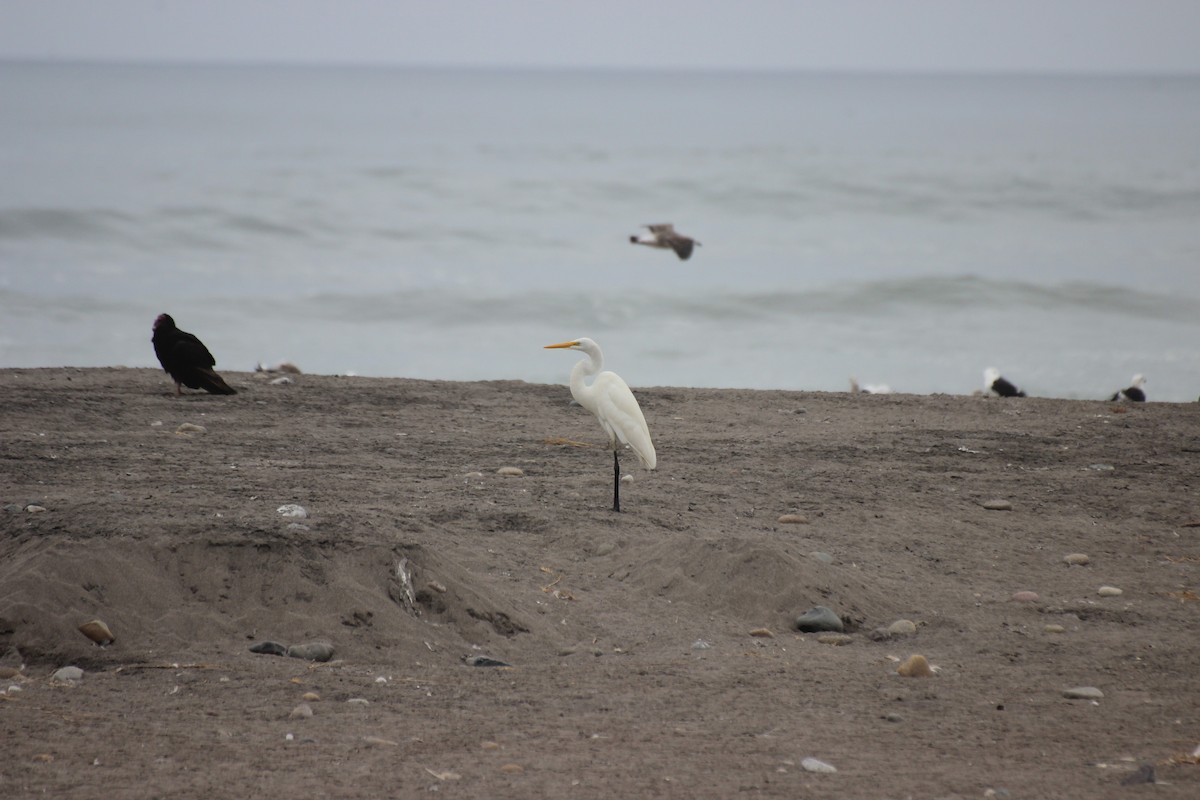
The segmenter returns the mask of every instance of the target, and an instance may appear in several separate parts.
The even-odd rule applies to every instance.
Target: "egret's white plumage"
[[[571,372],[570,387],[573,398],[597,418],[609,439],[609,444],[614,454],[614,510],[619,510],[619,464],[617,455],[623,444],[630,447],[638,457],[643,467],[649,470],[656,469],[656,454],[642,410],[626,382],[615,373],[603,370],[603,354],[597,343],[587,337],[550,345],[544,349],[569,349],[581,351],[586,357],[575,364]],[[594,376],[589,384],[586,379]]]

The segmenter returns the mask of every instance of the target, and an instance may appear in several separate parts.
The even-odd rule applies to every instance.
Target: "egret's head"
[[[579,339],[562,342],[545,346],[544,349],[571,349],[578,350],[590,353],[598,349],[596,343],[591,339],[584,337],[580,337]]]

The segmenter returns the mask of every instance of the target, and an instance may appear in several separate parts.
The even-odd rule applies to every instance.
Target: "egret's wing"
[[[612,440],[616,440],[631,447],[647,469],[654,469],[656,465],[656,455],[643,414],[636,399],[626,383],[613,372],[603,372],[594,380],[593,387],[596,404],[594,412]]]

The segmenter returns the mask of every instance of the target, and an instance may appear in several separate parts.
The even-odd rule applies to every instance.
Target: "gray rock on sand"
[[[816,606],[800,615],[796,620],[796,629],[802,632],[818,632],[822,631],[843,632],[845,628],[840,617],[832,610],[823,606]]]
[[[287,648],[286,656],[317,662],[327,662],[333,657],[334,648],[331,643],[323,641],[316,641],[299,645],[293,645]]]
[[[72,684],[82,680],[84,676],[84,671],[78,667],[74,666],[67,666],[56,671],[52,677],[52,681],[61,683]]]
[[[1099,688],[1088,686],[1081,686],[1065,690],[1064,689],[1063,696],[1069,699],[1081,699],[1098,700],[1104,697],[1103,693]]]
[[[250,652],[258,654],[265,654],[279,656],[286,656],[288,650],[287,646],[277,642],[271,641],[263,641],[255,644],[249,648]]]

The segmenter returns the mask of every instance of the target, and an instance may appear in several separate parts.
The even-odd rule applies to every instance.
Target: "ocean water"
[[[992,365],[1034,395],[1101,398],[1145,372],[1150,400],[1196,401],[1200,385],[1200,77],[914,76],[253,66],[115,65],[0,62],[0,367],[157,365],[149,342],[151,322],[163,310],[204,339],[226,371],[289,359],[308,372],[455,379],[512,379],[565,384],[574,358],[541,346],[586,334],[602,343],[609,365],[632,384],[844,391],[851,376],[906,392],[972,392]],[[690,261],[628,243],[640,224],[669,221],[702,243]]]

